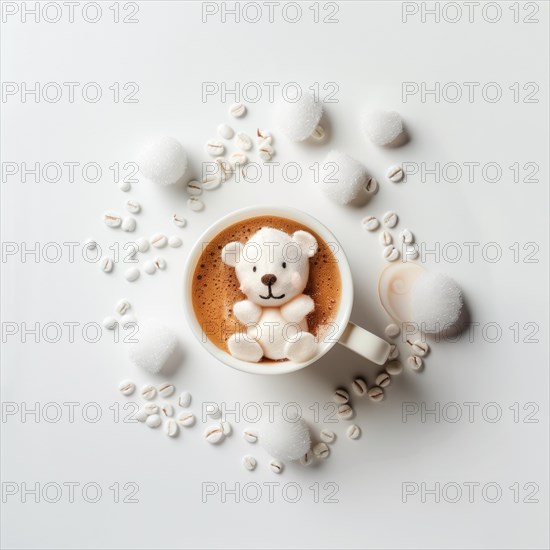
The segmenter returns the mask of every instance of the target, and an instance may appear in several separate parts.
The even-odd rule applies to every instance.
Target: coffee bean
[[[348,402],[349,400],[349,394],[346,390],[342,388],[338,388],[334,393],[333,398],[336,403],[344,404]]]
[[[364,230],[373,231],[379,228],[379,222],[377,218],[373,216],[366,216],[362,221],[362,225]]]
[[[167,245],[167,236],[161,233],[155,233],[150,239],[150,244],[156,248],[161,248]]]
[[[407,358],[407,364],[414,370],[420,370],[423,366],[423,361],[421,357],[413,355],[412,355]]]
[[[392,228],[396,226],[398,221],[398,217],[396,213],[392,211],[387,211],[384,215],[382,219],[383,224],[388,227]]]
[[[148,260],[143,264],[143,269],[147,274],[151,275],[157,272],[157,268],[155,264],[153,260]]]
[[[164,383],[159,386],[158,387],[158,392],[160,396],[165,398],[171,396],[175,391],[175,386],[169,383]]]
[[[323,429],[320,433],[320,438],[323,442],[328,443],[333,443],[335,439],[336,435],[332,431],[325,429]]]
[[[156,397],[157,391],[155,387],[151,385],[146,385],[142,387],[141,391],[141,395],[144,399],[148,400],[152,400]]]
[[[367,392],[368,388],[366,383],[364,379],[360,378],[357,378],[353,380],[352,385],[352,389],[354,393],[358,396],[364,396]]]
[[[161,257],[155,257],[154,262],[154,263],[157,268],[157,269],[164,270],[166,267],[166,261]]]
[[[239,118],[245,115],[246,113],[246,107],[241,103],[235,103],[230,106],[229,113],[232,116]]]
[[[187,223],[186,219],[176,214],[173,214],[172,218],[175,225],[181,228],[185,227]]]
[[[359,426],[358,426],[354,424],[347,428],[346,434],[350,439],[355,440],[359,438],[361,434],[361,430]]]
[[[149,415],[147,413],[144,409],[145,408],[141,408],[138,412],[133,415],[133,418],[138,421],[141,422],[145,422],[146,420]]]
[[[116,319],[111,316],[107,316],[109,317],[105,317],[102,323],[105,328],[109,330],[114,330],[118,323]]]
[[[109,257],[102,257],[100,263],[101,270],[107,273],[111,272],[114,268],[114,264],[113,260]]]
[[[408,260],[413,260],[418,258],[419,256],[419,252],[416,246],[407,245],[405,246],[404,255],[407,261]]]
[[[380,234],[379,239],[379,241],[381,245],[385,247],[390,245],[393,241],[393,239],[390,233],[386,231],[384,231]]]
[[[158,414],[159,412],[159,408],[157,404],[153,403],[148,403],[144,405],[143,409],[145,413],[149,416],[151,415]]]
[[[418,339],[413,342],[408,341],[408,342],[411,346],[411,350],[413,354],[420,357],[424,357],[428,353],[430,349],[428,344],[420,339]]]
[[[120,227],[121,223],[122,223],[122,219],[117,213],[111,212],[106,212],[104,215],[104,220],[105,224],[109,227],[114,228]]]
[[[134,213],[135,214],[140,212],[141,208],[141,207],[140,203],[135,200],[128,200],[126,203],[126,208],[130,213]]]
[[[140,275],[140,270],[136,267],[129,267],[125,272],[125,276],[126,280],[130,282],[134,282],[138,279]]]
[[[265,143],[270,144],[272,143],[272,136],[269,132],[265,130],[257,129],[257,130],[256,134],[258,143],[261,144]]]
[[[163,403],[160,409],[164,416],[168,417],[172,417],[174,413],[174,409],[172,405],[167,403]]]
[[[205,432],[205,437],[208,442],[212,444],[216,444],[223,440],[225,436],[224,437],[223,431],[220,425],[209,426]]]
[[[187,191],[188,195],[193,196],[197,196],[201,195],[203,191],[201,183],[195,180],[191,180],[187,185]]]
[[[136,220],[133,218],[124,218],[124,220],[122,220],[122,225],[121,227],[122,231],[126,231],[130,233],[136,229]]]
[[[305,466],[306,466],[310,465],[313,461],[313,452],[309,449],[304,456],[300,458],[300,463]]]
[[[276,460],[272,460],[269,465],[270,465],[271,470],[275,473],[278,474],[282,473],[283,469],[283,464],[280,462]]]
[[[219,176],[221,183],[226,181],[232,176],[234,171],[232,167],[226,159],[221,159],[219,158],[215,160],[218,165],[218,170]]]
[[[370,194],[375,194],[378,190],[379,187],[378,182],[374,177],[370,176],[371,177],[367,177],[365,188],[366,192]]]
[[[250,455],[244,455],[242,459],[242,464],[244,468],[250,471],[254,470],[256,468],[257,462],[255,458]]]
[[[243,436],[246,441],[250,443],[256,443],[258,440],[258,435],[253,431],[249,430],[245,430],[244,432],[243,430]]]
[[[381,401],[384,397],[384,390],[377,386],[373,386],[375,387],[370,388],[367,393],[369,397],[370,397],[372,401],[377,402]]]
[[[220,424],[222,428],[223,434],[226,435],[226,436],[231,434],[232,430],[232,428],[230,423],[226,421],[222,421]]]
[[[390,385],[391,383],[391,379],[390,375],[386,372],[382,372],[376,377],[375,382],[380,388],[384,388]]]
[[[317,125],[313,131],[311,135],[312,138],[317,141],[320,141],[324,139],[326,134],[325,130],[321,125]]]
[[[400,241],[405,244],[410,244],[414,242],[414,237],[412,233],[409,229],[403,229],[403,230],[400,234]]]
[[[218,156],[223,154],[225,150],[225,146],[224,145],[221,141],[215,140],[210,140],[205,144],[205,148],[206,152],[212,156]]]
[[[183,244],[181,239],[179,237],[175,236],[171,236],[168,241],[169,246],[172,248],[177,248],[181,246]]]
[[[266,143],[261,144],[258,149],[258,154],[261,160],[266,161],[270,161],[272,158],[274,154],[274,150],[272,146]]]
[[[234,135],[234,131],[229,125],[225,124],[220,124],[217,129],[219,136],[227,140],[232,139]]]
[[[390,351],[388,356],[388,360],[392,360],[398,358],[400,353],[399,350],[395,344],[391,344],[390,347]]]
[[[178,400],[178,405],[183,408],[187,408],[190,405],[192,396],[191,395],[188,391],[184,391],[179,395]]]
[[[122,299],[117,304],[115,308],[115,310],[118,314],[123,315],[131,308],[131,304],[128,300]]]
[[[170,437],[175,437],[178,433],[179,429],[178,425],[174,419],[170,418],[165,422],[164,429],[165,433]]]
[[[229,159],[230,165],[234,167],[238,165],[240,166],[244,166],[248,161],[248,157],[242,152],[239,151],[232,154]]]
[[[392,262],[398,259],[400,255],[399,251],[392,245],[389,245],[383,249],[383,253],[382,254],[383,258],[390,262]]]
[[[187,202],[187,204],[190,210],[197,212],[203,210],[204,206],[204,204],[199,198],[195,197],[190,197]]]
[[[387,337],[392,338],[393,338],[397,337],[400,333],[400,327],[396,324],[392,323],[388,325],[387,325],[385,329],[385,333]]]
[[[119,385],[119,389],[122,394],[127,396],[133,394],[135,390],[135,384],[132,382],[128,380],[123,380]]]
[[[352,407],[348,404],[343,404],[338,407],[338,418],[346,420],[352,418],[354,414],[354,411]]]
[[[216,404],[209,404],[209,411],[207,415],[208,416],[214,419],[218,419],[221,418],[221,411],[218,405]]]
[[[398,165],[393,165],[388,169],[386,173],[386,177],[391,181],[396,183],[401,181],[404,177],[404,173],[402,167]]]
[[[400,361],[395,360],[391,360],[385,367],[386,372],[391,375],[394,376],[401,374],[403,370],[403,367]]]
[[[136,242],[139,252],[143,253],[148,251],[150,247],[149,241],[142,237],[138,239],[137,238]]]
[[[328,457],[330,453],[330,449],[326,443],[324,442],[320,442],[315,445],[312,450],[315,455],[316,456],[320,458],[326,458]]]
[[[157,414],[153,414],[153,415],[148,416],[145,422],[148,427],[152,428],[156,428],[160,426],[162,422],[162,421],[161,417]]]
[[[193,414],[188,412],[182,412],[178,417],[177,421],[178,421],[181,426],[187,427],[192,426],[195,422],[195,418]]]
[[[213,190],[219,187],[222,182],[221,175],[218,171],[212,174],[206,174],[202,179],[202,185],[203,189],[208,191]],[[194,200],[195,208],[200,208],[198,202],[196,205]],[[202,201],[200,199],[197,199],[201,205]],[[190,206],[190,202],[188,199],[188,206]]]
[[[235,141],[238,148],[244,151],[249,151],[252,147],[252,141],[250,137],[246,134],[244,132],[240,132],[236,134],[236,136]]]

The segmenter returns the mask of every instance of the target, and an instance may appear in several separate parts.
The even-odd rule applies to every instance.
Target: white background
[[[97,24],[83,22],[81,8],[75,8],[75,23],[69,23],[67,7],[58,23],[23,21],[19,12],[2,25],[2,81],[19,83],[79,82],[73,104],[66,94],[55,104],[19,95],[2,97],[2,162],[98,162],[104,171],[100,183],[85,182],[77,169],[75,182],[22,181],[19,174],[2,182],[2,242],[31,247],[51,242],[78,242],[73,263],[65,246],[57,263],[19,254],[2,258],[2,326],[78,322],[73,343],[65,329],[58,343],[6,335],[2,345],[2,402],[20,410],[38,406],[39,417],[2,414],[2,481],[20,490],[2,504],[2,545],[6,548],[338,548],[546,548],[548,540],[548,3],[536,3],[538,23],[515,22],[510,3],[502,3],[500,20],[488,23],[478,6],[471,24],[465,6],[457,24],[413,15],[404,23],[399,2],[341,2],[334,24],[315,22],[310,2],[302,3],[302,15],[294,25],[285,21],[278,6],[271,24],[265,4],[260,23],[222,21],[220,12],[203,22],[200,2],[140,2],[135,24],[115,24],[107,1]],[[451,273],[463,289],[476,331],[455,343],[435,343],[421,375],[408,370],[392,383],[382,404],[355,399],[356,419],[364,435],[354,443],[345,437],[346,422],[323,424],[323,407],[334,389],[361,374],[372,382],[378,369],[339,345],[316,364],[300,372],[275,378],[246,375],[218,364],[190,334],[183,316],[182,285],[184,262],[192,244],[211,223],[234,209],[255,204],[293,205],[327,223],[345,248],[356,283],[352,320],[381,335],[389,320],[379,305],[375,283],[384,264],[376,236],[361,231],[360,219],[393,209],[400,215],[399,229],[408,227],[431,248],[457,242],[463,255],[456,263],[431,256],[424,262],[431,271]],[[114,421],[113,404],[125,404],[116,387],[124,377],[141,384],[168,380],[193,394],[193,409],[200,418],[201,402],[214,401],[233,407],[253,402],[299,403],[314,435],[326,424],[339,435],[328,460],[309,468],[290,463],[279,478],[268,469],[268,453],[245,442],[240,435],[247,421],[234,422],[235,433],[218,447],[203,440],[203,421],[173,440],[142,425]],[[260,126],[274,130],[277,162],[298,162],[304,171],[298,183],[284,181],[279,167],[274,182],[230,183],[204,196],[206,207],[202,213],[188,212],[184,187],[159,188],[141,178],[129,194],[118,190],[110,165],[133,161],[141,144],[153,134],[173,135],[184,144],[195,172],[206,159],[202,146],[222,121],[251,134]],[[136,237],[160,231],[181,236],[185,246],[163,251],[169,269],[131,284],[125,281],[121,262],[109,276],[81,258],[82,242],[92,236],[105,248],[134,236],[107,229],[100,219],[106,209],[122,210],[129,197],[142,202]],[[123,296],[132,301],[137,318],[158,317],[178,333],[182,352],[173,375],[153,377],[137,370],[127,358],[125,346],[106,332],[95,345],[82,339],[82,324],[101,321]],[[277,132],[264,82],[288,83],[298,81],[304,90],[315,83],[338,87],[334,103],[325,104],[331,140],[320,145],[290,143]],[[380,192],[363,208],[336,206],[318,192],[309,168],[333,147],[360,159],[381,182]],[[465,171],[457,183],[413,176],[398,186],[384,180],[385,168],[396,162],[436,163],[495,162],[503,169],[499,182],[487,182],[478,168],[471,183]],[[363,138],[357,121],[363,108],[394,108],[403,115],[411,140],[399,149],[379,149]],[[237,86],[257,82],[264,94],[243,119],[231,121],[226,111],[235,97],[201,96],[204,81]],[[402,101],[402,83],[478,82],[472,103],[465,96],[457,102],[414,95]],[[258,503],[201,496],[205,481],[232,488],[253,481],[263,491]],[[22,488],[77,482],[73,503],[66,489],[57,503],[20,495]],[[137,82],[139,103],[113,102],[112,83]],[[514,182],[511,164],[537,163],[536,182]],[[138,484],[137,503],[115,502],[111,485]],[[402,415],[404,402],[447,411],[440,418]],[[98,103],[86,103],[80,91],[86,82],[98,82],[104,94]],[[85,483],[99,484],[103,493],[98,503],[85,502],[81,490]],[[492,104],[480,92],[488,81],[499,84],[503,96]],[[502,247],[502,259],[491,264],[481,253],[490,241]],[[86,403],[99,403],[102,418],[93,424],[82,416]],[[298,484],[303,494],[295,504],[282,496],[284,483]],[[63,413],[57,421],[47,422],[43,415],[48,403],[58,403]],[[258,458],[256,472],[245,472],[239,461],[246,452]],[[499,341],[491,344],[492,328],[484,339],[481,329],[493,322],[503,330]],[[537,103],[524,103],[527,82],[538,84]],[[502,489],[501,499],[493,504],[493,484],[485,499],[481,488],[491,482]],[[537,243],[536,263],[524,263],[529,242]],[[175,211],[189,219],[183,231],[170,222]],[[536,343],[524,343],[530,332],[525,323],[537,323]],[[326,483],[337,485],[336,503],[322,502],[329,494]],[[420,491],[403,499],[403,483],[410,483]],[[469,262],[465,242],[480,243]],[[419,490],[435,488],[440,483],[439,500]],[[74,422],[70,421],[66,402],[76,402]],[[321,417],[316,424],[311,407],[319,402]],[[512,243],[519,243],[520,262],[514,262]],[[469,422],[466,402],[478,403]],[[458,483],[463,492],[457,503],[451,503]],[[466,484],[478,484],[470,503]],[[519,82],[519,102],[508,87]],[[519,323],[519,343],[514,343],[513,323]],[[267,482],[278,482],[270,502]],[[519,483],[519,503],[509,487]],[[463,417],[452,423],[456,408],[457,402]],[[320,503],[309,487],[320,486]],[[521,6],[521,21],[533,8]],[[500,421],[488,420],[500,408]]]

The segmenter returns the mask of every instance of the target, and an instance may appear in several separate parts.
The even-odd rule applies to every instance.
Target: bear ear
[[[243,244],[239,242],[231,242],[224,246],[221,252],[221,257],[223,262],[231,267],[235,267],[241,258],[243,248]]]
[[[297,243],[304,254],[309,258],[313,257],[316,253],[318,249],[318,244],[315,238],[308,232],[301,230],[297,230],[292,236],[292,240]]]

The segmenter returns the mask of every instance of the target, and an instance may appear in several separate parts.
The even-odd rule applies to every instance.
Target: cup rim
[[[206,229],[192,246],[185,265],[184,273],[183,290],[184,309],[187,321],[194,335],[202,346],[213,356],[226,365],[241,371],[253,374],[284,374],[297,371],[315,362],[326,354],[338,341],[346,328],[350,318],[353,301],[353,286],[349,262],[340,243],[333,234],[325,225],[312,215],[292,207],[280,206],[250,206],[233,211],[214,222]],[[226,227],[241,220],[261,216],[277,216],[287,218],[310,227],[327,242],[335,242],[338,246],[338,263],[342,286],[341,290],[340,303],[336,317],[333,321],[337,327],[336,332],[331,335],[331,341],[325,343],[321,351],[307,362],[296,362],[289,360],[271,363],[267,366],[263,363],[253,363],[238,359],[227,352],[218,348],[207,336],[205,342],[203,331],[195,315],[192,300],[192,275],[202,250],[202,243],[212,238]]]

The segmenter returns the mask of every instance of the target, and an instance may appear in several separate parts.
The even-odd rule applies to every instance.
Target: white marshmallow
[[[321,101],[316,101],[313,94],[306,92],[297,102],[291,102],[287,100],[282,100],[277,104],[276,111],[276,121],[281,131],[285,135],[291,140],[297,142],[302,141],[310,137],[319,123],[323,111],[323,107]]]
[[[144,145],[138,155],[137,161],[141,173],[147,178],[160,185],[168,185],[173,184],[179,180],[185,173],[188,164],[187,155],[181,144],[175,138],[166,136],[153,139]]]
[[[411,298],[412,320],[423,332],[436,333],[454,324],[459,318],[463,304],[463,298],[461,290],[453,279],[446,275],[440,274],[425,273],[417,279],[411,291]]]
[[[389,111],[377,110],[371,112],[365,113],[362,118],[361,123],[362,129],[365,134],[374,144],[382,146],[387,145],[395,140],[403,132],[403,125],[401,116],[395,111]]]
[[[343,205],[348,204],[358,197],[367,182],[367,174],[363,165],[359,162],[348,155],[335,150],[331,150],[321,165],[321,171],[319,184],[321,189],[329,198],[335,202]]]
[[[295,421],[291,421],[279,412],[271,419],[267,419],[263,422],[260,430],[259,439],[260,443],[268,452],[273,457],[283,461],[290,460],[297,460],[304,456],[311,446],[311,440],[308,427],[304,420],[300,418]]]
[[[129,356],[131,361],[137,366],[151,373],[158,373],[162,368],[175,349],[177,341],[177,336],[173,331],[155,320],[146,320],[138,323],[138,331],[134,338],[139,341],[129,344]]]

